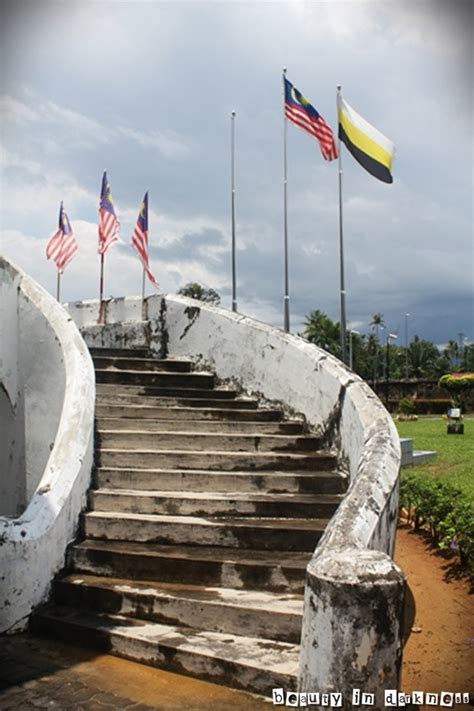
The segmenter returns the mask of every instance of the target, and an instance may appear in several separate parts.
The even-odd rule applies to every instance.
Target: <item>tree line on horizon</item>
[[[395,343],[382,344],[379,337],[380,329],[385,328],[383,314],[375,312],[369,325],[371,332],[367,334],[360,334],[353,331],[348,337],[352,340],[352,356],[353,370],[365,380],[375,382],[386,377],[387,367],[391,380],[405,380],[408,371],[408,379],[427,379],[438,380],[443,374],[455,372],[474,372],[474,344],[462,346],[455,340],[450,340],[444,349],[440,349],[432,342],[415,335],[406,347]],[[303,331],[299,335],[338,358],[341,359],[340,325],[321,310],[315,308],[306,318]],[[220,305],[220,295],[213,289],[207,289],[196,282],[190,282],[179,289],[178,293],[214,305]]]

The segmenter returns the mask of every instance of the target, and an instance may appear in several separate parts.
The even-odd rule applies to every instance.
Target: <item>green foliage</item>
[[[313,310],[304,323],[304,337],[314,344],[339,358],[341,353],[340,348],[340,326],[338,322],[334,322],[324,313],[319,310]]]
[[[404,398],[399,401],[398,408],[400,413],[404,415],[410,415],[414,414],[415,410],[415,403],[413,399],[408,398]]]
[[[451,374],[446,374],[441,377],[439,381],[439,385],[449,391],[452,395],[453,403],[457,406],[465,406],[465,397],[469,391],[474,388],[474,373],[455,373]]]
[[[179,289],[177,293],[181,295],[215,305],[220,304],[220,295],[212,288],[207,289],[198,283],[196,282],[190,282]]]
[[[474,373],[455,373],[451,374],[446,374],[441,377],[438,384],[453,393],[458,393],[467,391],[472,388],[474,388]]]
[[[440,548],[445,549],[449,548],[459,554],[462,565],[472,565],[474,561],[474,507],[462,490],[448,481],[432,478],[426,475],[410,472],[404,472],[401,479],[400,492],[400,504],[407,512],[408,521],[414,524],[415,530],[427,525],[434,540]]]

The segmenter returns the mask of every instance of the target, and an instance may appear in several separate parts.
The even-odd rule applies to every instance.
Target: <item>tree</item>
[[[341,357],[340,342],[340,326],[338,322],[333,322],[325,313],[318,310],[312,310],[304,323],[304,327],[303,336],[308,340],[319,347],[339,358]]]
[[[416,335],[408,347],[409,373],[416,378],[430,377],[436,375],[436,365],[440,355],[439,351],[435,345],[430,341],[421,339]]]
[[[197,282],[190,282],[179,289],[177,293],[181,295],[215,305],[220,305],[220,295],[212,288],[207,289],[205,288]]]
[[[372,316],[372,320],[369,325],[370,327],[375,329],[376,335],[377,341],[378,339],[378,332],[380,327],[385,327],[385,323],[384,319],[383,314],[382,314],[378,312]]]
[[[372,316],[372,320],[369,325],[369,327],[375,329],[375,350],[372,361],[373,369],[373,380],[374,388],[376,383],[379,367],[380,359],[379,355],[380,351],[379,336],[379,328],[385,327],[385,323],[383,315],[379,311]]]
[[[470,344],[465,346],[463,350],[463,355],[461,365],[461,370],[464,371],[474,372],[474,344]]]
[[[455,367],[459,361],[459,346],[457,342],[453,340],[449,340],[447,345],[443,353],[445,357],[449,359],[451,367]]]

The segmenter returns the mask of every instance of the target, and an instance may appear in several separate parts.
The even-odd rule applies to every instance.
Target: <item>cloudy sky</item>
[[[389,329],[404,343],[405,313],[409,313],[409,331],[441,344],[461,333],[473,342],[473,95],[473,5],[455,0],[385,0],[253,2],[66,1],[58,2],[0,0],[1,42],[0,156],[1,250],[54,294],[56,270],[45,258],[45,246],[56,225],[59,202],[63,199],[81,248],[63,278],[63,300],[98,297],[97,210],[102,171],[107,168],[121,229],[121,243],[112,246],[106,257],[106,295],[139,294],[142,269],[129,243],[144,190],[150,190],[150,236],[152,265],[164,292],[173,292],[190,280],[218,290],[224,306],[230,308],[230,111],[236,110],[237,246],[238,310],[279,327],[283,322],[282,66],[288,66],[288,77],[336,130],[335,86],[342,83],[344,99],[397,145],[393,185],[382,184],[364,171],[343,148],[345,256],[348,324],[366,332],[373,313],[383,312]],[[334,319],[339,319],[338,223],[337,162],[325,163],[315,140],[294,126],[288,125],[288,191],[291,328],[297,333],[311,309],[321,309]]]

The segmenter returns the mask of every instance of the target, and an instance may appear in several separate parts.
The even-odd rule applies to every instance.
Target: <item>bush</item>
[[[414,525],[415,531],[427,525],[434,540],[443,550],[449,548],[458,554],[462,564],[468,566],[474,561],[474,513],[473,506],[467,499],[463,491],[449,482],[424,475],[410,473],[403,473],[400,486],[400,504],[407,512],[408,522]]]
[[[440,386],[448,390],[452,396],[452,401],[454,406],[462,406],[465,410],[467,394],[470,390],[474,388],[474,373],[454,373],[444,375],[440,378],[439,383]]]
[[[415,403],[413,399],[408,398],[404,398],[399,401],[398,405],[398,409],[401,414],[408,416],[414,414],[415,410]]]

